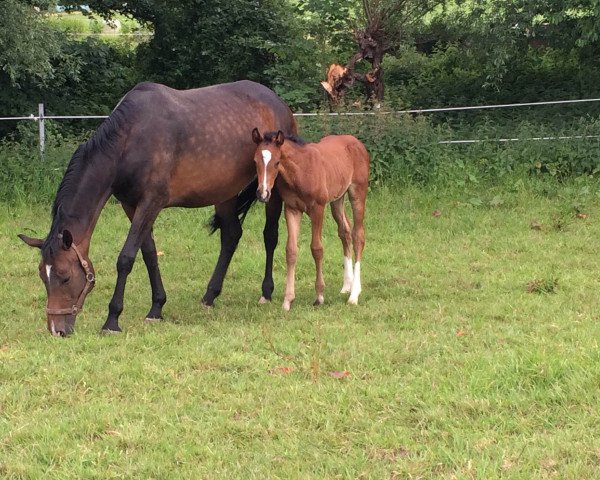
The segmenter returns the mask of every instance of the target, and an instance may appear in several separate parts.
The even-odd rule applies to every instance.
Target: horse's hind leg
[[[344,202],[344,195],[341,198],[331,203],[331,210],[333,217],[337,224],[338,228],[338,235],[342,242],[344,259],[344,266],[343,285],[340,293],[349,293],[351,289],[353,278],[352,262],[351,243],[351,228],[345,213]]]
[[[221,249],[215,269],[208,284],[206,292],[202,299],[202,303],[207,306],[212,306],[216,298],[221,292],[223,281],[233,255],[236,249],[242,234],[242,230],[240,222],[236,212],[236,205],[237,199],[235,197],[214,207],[219,221],[221,233]]]
[[[316,272],[315,286],[316,298],[314,304],[316,306],[324,303],[324,294],[325,284],[322,271],[323,257],[323,252],[322,235],[324,215],[324,206],[320,205],[316,205],[309,213],[311,221],[312,232],[311,251],[315,262]]]
[[[158,263],[157,252],[151,228],[150,232],[143,241],[141,245],[142,256],[148,272],[152,295],[152,305],[145,319],[149,321],[162,319],[162,308],[166,302],[166,293],[163,285]],[[129,219],[132,220],[135,212],[135,208],[123,204],[122,206]]]
[[[363,184],[352,184],[348,190],[353,213],[353,220],[352,239],[355,257],[354,276],[348,302],[350,304],[357,304],[359,296],[362,290],[360,273],[361,269],[361,259],[365,243],[364,222],[364,217],[367,191],[368,187],[366,182]]]
[[[273,275],[273,262],[274,252],[278,242],[278,233],[279,219],[281,215],[282,207],[282,200],[276,188],[274,188],[270,199],[265,208],[266,216],[265,226],[263,231],[263,235],[266,254],[266,258],[264,279],[262,285],[262,295],[259,301],[261,304],[266,303],[271,300],[274,288]]]

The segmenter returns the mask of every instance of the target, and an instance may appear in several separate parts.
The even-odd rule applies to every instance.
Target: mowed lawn
[[[38,252],[18,241],[17,233],[44,236],[48,230],[50,206],[0,206],[0,478],[178,478],[385,479],[600,478],[600,185],[592,182],[559,185],[550,180],[500,189],[473,188],[468,192],[381,188],[369,194],[366,219],[367,242],[363,264],[363,292],[358,307],[345,305],[346,296],[338,294],[342,281],[342,255],[333,220],[329,216],[325,228],[326,304],[314,308],[314,269],[308,241],[309,223],[304,223],[297,278],[297,297],[290,314],[281,310],[285,265],[285,228],[283,220],[275,267],[277,289],[273,304],[258,306],[263,267],[262,207],[254,206],[216,307],[208,310],[198,304],[217,257],[218,235],[209,237],[204,226],[212,210],[166,210],[154,228],[168,300],[162,324],[144,324],[150,294],[143,263],[139,257],[127,286],[121,336],[99,336],[114,285],[116,258],[127,232],[127,220],[117,204],[108,204],[101,217],[90,249],[98,279],[76,324],[76,334],[64,340],[50,337],[44,322],[45,291],[37,275]]]

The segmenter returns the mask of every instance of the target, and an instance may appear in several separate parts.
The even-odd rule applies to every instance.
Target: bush
[[[37,202],[50,204],[53,200],[67,165],[68,160],[77,146],[65,144],[59,147],[49,148],[44,160],[40,159],[38,150],[13,143],[4,141],[0,146],[0,155],[2,166],[0,170],[0,201],[10,204],[35,203]]]
[[[299,117],[301,133],[308,139],[314,141],[325,135],[346,133],[354,135],[364,143],[371,155],[371,178],[374,185],[389,183],[464,187],[469,184],[484,182],[494,183],[525,176],[550,176],[562,179],[584,175],[598,176],[600,172],[600,140],[593,138],[557,138],[594,135],[600,126],[600,120],[581,118],[561,130],[540,124],[534,125],[526,121],[493,126],[487,123],[468,129],[456,129],[445,123],[435,124],[431,117],[388,114],[382,112],[363,116],[337,116]],[[457,144],[442,144],[438,142],[458,139],[483,140],[475,143]],[[497,141],[509,132],[508,138],[518,138],[522,141]],[[555,137],[555,140],[530,140],[538,137]]]
[[[446,124],[435,125],[430,117],[380,113],[375,115],[298,117],[301,135],[308,140],[315,141],[328,134],[353,134],[364,143],[371,155],[371,186],[425,186],[436,189],[476,190],[488,186],[524,185],[526,180],[535,178],[563,181],[573,178],[594,177],[600,176],[600,140],[593,138],[579,138],[548,140],[526,140],[543,136],[566,137],[594,135],[600,127],[600,121],[582,118],[563,131],[523,121],[513,125],[511,137],[522,141],[497,142],[508,126],[484,124],[469,131],[457,130]],[[47,121],[47,148],[45,161],[39,160],[37,123],[21,121],[19,128],[20,143],[6,141],[0,145],[0,201],[10,202],[31,201],[51,202],[70,158],[79,143],[89,137],[89,132],[78,136],[65,135],[65,128],[58,128],[55,122]],[[465,138],[484,140],[478,143],[458,144],[444,144],[439,142]],[[579,204],[583,190],[578,189],[575,204]]]

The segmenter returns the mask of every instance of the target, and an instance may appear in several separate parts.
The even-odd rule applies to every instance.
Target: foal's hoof
[[[324,297],[321,295],[319,295],[316,299],[313,304],[313,306],[318,306],[323,305],[324,301]]]
[[[261,296],[258,302],[258,304],[262,305],[270,303],[270,300],[266,298],[263,296]]]
[[[212,302],[209,303],[207,302],[203,299],[202,301],[201,299],[200,305],[206,310],[211,310],[214,305],[214,303]]]
[[[288,300],[284,300],[283,304],[282,305],[283,310],[286,311],[286,312],[290,310],[291,308],[292,301]]]
[[[154,318],[150,317],[146,317],[144,321],[145,323],[150,324],[160,323],[163,319],[162,317]]]
[[[358,305],[358,298],[356,298],[350,297],[347,302],[350,305]]]

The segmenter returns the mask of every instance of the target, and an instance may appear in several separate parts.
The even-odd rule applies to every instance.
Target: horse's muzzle
[[[271,194],[271,192],[269,191],[261,192],[259,188],[256,192],[257,199],[261,202],[263,203],[267,203],[269,201]]]
[[[65,337],[73,333],[74,329],[75,319],[75,315],[48,315],[47,324],[49,332],[54,336],[59,337]]]

